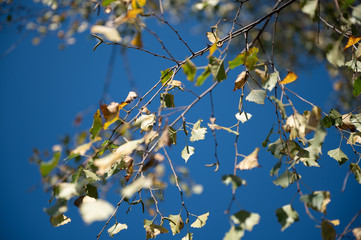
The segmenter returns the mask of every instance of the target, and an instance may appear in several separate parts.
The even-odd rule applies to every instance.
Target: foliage
[[[311,168],[320,166],[319,160],[325,157],[322,153],[322,147],[327,138],[327,132],[334,128],[340,136],[340,145],[326,153],[340,164],[349,164],[349,174],[353,174],[357,182],[361,183],[360,158],[361,132],[360,96],[361,88],[361,43],[361,6],[354,1],[327,1],[305,0],[300,2],[280,0],[272,6],[259,1],[223,1],[213,0],[191,1],[114,0],[94,1],[69,1],[43,0],[42,14],[35,19],[25,17],[26,11],[17,9],[32,9],[32,4],[16,9],[17,3],[9,1],[1,1],[2,28],[15,25],[37,33],[32,41],[36,46],[48,33],[56,31],[62,48],[75,43],[77,33],[89,31],[98,42],[92,51],[111,45],[124,49],[135,49],[169,61],[174,66],[159,70],[159,77],[149,91],[140,96],[132,90],[123,102],[101,103],[93,117],[93,123],[87,134],[78,137],[75,148],[69,148],[68,142],[54,148],[53,158],[49,161],[42,160],[37,152],[32,159],[38,164],[43,182],[52,192],[54,205],[46,209],[52,225],[57,227],[72,222],[64,215],[71,200],[78,207],[83,221],[89,224],[95,221],[107,221],[97,237],[101,236],[106,227],[110,237],[128,229],[128,225],[117,222],[115,217],[120,205],[128,204],[131,212],[131,206],[140,204],[152,218],[142,220],[147,239],[156,237],[160,234],[183,234],[185,239],[193,239],[192,229],[204,227],[212,212],[194,214],[187,207],[182,194],[201,193],[200,187],[191,180],[187,168],[173,168],[173,160],[167,155],[171,145],[181,145],[177,139],[186,139],[179,156],[187,163],[195,158],[197,143],[213,134],[215,141],[215,162],[208,165],[217,171],[221,168],[217,153],[217,130],[226,130],[236,141],[234,171],[223,176],[221,181],[232,186],[232,201],[227,211],[235,211],[230,217],[231,226],[224,239],[240,239],[262,220],[260,215],[243,209],[231,209],[238,188],[246,185],[246,181],[237,176],[244,170],[255,171],[255,167],[261,167],[258,162],[260,146],[247,150],[249,156],[238,153],[238,139],[244,137],[240,133],[240,125],[252,120],[252,114],[245,111],[246,102],[262,105],[275,110],[275,122],[271,117],[264,120],[273,125],[262,144],[277,161],[270,171],[274,185],[284,188],[295,187],[300,202],[304,203],[306,211],[310,218],[321,224],[322,239],[335,239],[336,235],[342,238],[348,231],[337,234],[332,221],[326,218],[327,205],[332,199],[330,191],[308,191],[306,195],[300,185],[302,176],[298,172],[302,167]],[[302,79],[295,73],[301,70],[305,59],[326,61],[331,75],[340,77],[333,85],[340,101],[331,109],[323,110],[289,89],[286,85]],[[213,108],[212,92],[225,81],[233,81],[228,77],[232,72],[239,76],[234,81],[234,91],[240,92],[239,106],[234,116],[229,116],[235,124],[229,127],[217,125],[213,110],[210,120],[206,123],[207,115],[200,119],[187,122],[185,116],[205,95],[210,95]],[[217,22],[205,34],[210,42],[205,47],[195,52],[167,19],[175,18],[182,22],[182,15],[187,13],[196,16],[201,23],[208,24],[211,20]],[[170,29],[188,51],[187,56],[178,60],[149,22],[154,20]],[[169,182],[177,186],[181,197],[180,211],[166,217],[158,207]],[[299,209],[295,210],[290,203],[274,210],[283,231],[299,220]],[[115,206],[98,196],[102,187],[113,179],[117,180],[122,199]],[[164,53],[143,46],[144,35],[154,36]],[[189,91],[195,95],[194,100],[184,106],[178,106],[176,100],[185,98],[183,94]],[[159,102],[157,110],[150,111],[147,107],[158,98]],[[164,169],[167,165],[173,175],[168,180],[164,176]],[[355,157],[347,156],[342,148],[352,148]],[[299,108],[295,101],[302,101],[308,104],[308,109]],[[322,214],[318,220],[310,213],[310,208]],[[360,231],[354,228],[355,236]],[[67,161],[60,161],[62,155]]]

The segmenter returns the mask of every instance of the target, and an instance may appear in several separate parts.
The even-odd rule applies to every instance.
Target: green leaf
[[[58,199],[55,205],[52,206],[48,208],[44,209],[44,210],[47,214],[51,216],[55,216],[55,217],[60,215],[64,213],[68,210],[67,204],[67,200],[63,199]]]
[[[251,91],[246,98],[247,101],[254,102],[258,104],[264,104],[264,101],[266,97],[266,90],[257,89],[255,90],[251,90]]]
[[[168,233],[168,230],[162,226],[153,224],[153,221],[147,220],[145,218],[144,223],[144,227],[146,231],[146,239],[153,238],[154,238],[158,235],[162,233]]]
[[[225,72],[224,65],[223,61],[213,56],[212,55],[209,59],[209,63],[208,66],[213,76],[216,81],[220,82],[225,79],[227,77]]]
[[[242,210],[231,216],[232,222],[233,220],[234,224],[238,224],[240,225],[238,226],[244,230],[252,231],[252,230],[255,225],[259,223],[260,219],[260,215],[256,213],[252,213],[244,210]]]
[[[182,67],[182,68],[184,72],[187,77],[188,80],[193,82],[195,78],[196,72],[197,70],[195,65],[191,60],[187,59],[187,60],[183,66]]]
[[[270,142],[269,139],[273,132],[273,125],[269,132],[266,138],[262,143],[262,147],[266,147],[269,142]]]
[[[40,167],[40,172],[43,178],[44,177],[45,177],[57,166],[60,159],[61,153],[60,151],[57,151],[53,153],[53,157],[50,161],[46,162],[41,162]]]
[[[270,74],[268,79],[263,84],[263,88],[269,91],[272,91],[276,85],[278,81],[279,76],[279,72],[277,71],[274,72]]]
[[[91,139],[94,140],[94,138],[98,135],[99,131],[103,128],[101,116],[99,108],[95,114],[94,113],[93,119],[93,123],[91,129],[89,131],[91,135]]]
[[[207,128],[203,127],[200,127],[201,123],[204,120],[200,119],[193,125],[193,127],[191,133],[190,141],[195,142],[193,141],[203,140],[205,137],[206,132],[207,134]]]
[[[72,221],[71,220],[71,219],[67,217],[63,214],[61,214],[59,215],[53,216],[50,218],[50,222],[52,226],[57,227],[64,225]]]
[[[361,171],[360,167],[356,164],[355,163],[351,163],[349,167],[352,172],[355,176],[356,181],[360,184],[361,184]]]
[[[305,203],[310,207],[315,210],[323,213],[326,214],[326,210],[327,204],[331,201],[330,198],[331,197],[330,192],[326,191],[316,191],[311,194],[301,196],[300,200]]]
[[[228,174],[230,175],[223,175],[222,178],[222,182],[227,185],[232,184],[232,189],[234,190],[239,187],[243,185],[246,185],[246,181],[235,175],[234,175]]]
[[[86,176],[86,178],[88,178],[93,181],[98,181],[101,179],[96,175],[97,174],[89,170],[85,169],[83,169],[84,172]]]
[[[240,65],[245,64],[249,71],[253,70],[255,65],[258,61],[257,53],[259,52],[258,48],[254,47],[253,47],[247,52],[245,52],[238,55],[234,60],[230,61],[229,62],[229,68],[232,69]]]
[[[177,132],[174,128],[169,126],[168,128],[169,134],[169,138],[172,144],[176,145],[177,136],[176,132],[177,134]]]
[[[211,74],[210,67],[209,69],[208,65],[200,76],[199,75],[196,81],[196,86],[201,86],[204,82],[209,76]]]
[[[282,186],[280,187],[284,188],[288,187],[291,184],[295,182],[293,181],[300,179],[301,177],[301,176],[294,172],[291,172],[287,170],[282,174],[275,180],[272,182],[277,186]]]
[[[278,138],[275,142],[268,144],[268,149],[275,158],[280,159],[285,155],[284,153],[284,149],[285,149],[287,145],[286,146],[286,141],[280,138]]]
[[[197,217],[196,221],[191,224],[191,227],[196,228],[201,228],[205,225],[209,215],[209,212],[206,213]]]
[[[169,224],[171,228],[173,235],[180,233],[180,232],[183,228],[184,227],[184,223],[180,215],[169,215],[169,220],[170,218]]]
[[[244,123],[249,120],[252,116],[252,114],[244,112],[240,113],[237,113],[235,116],[237,119],[238,120],[242,122],[243,123]]]
[[[175,107],[174,100],[174,95],[171,94],[167,92],[163,93],[160,94],[161,105],[164,109],[166,107],[170,108],[174,108]]]
[[[353,94],[356,98],[361,92],[361,77],[359,77],[355,79],[353,87]]]
[[[282,226],[281,231],[283,231],[296,221],[300,220],[299,219],[298,213],[294,210],[290,204],[284,206],[283,207],[276,210],[276,215],[278,219],[278,221],[281,225]]]
[[[232,226],[230,230],[228,231],[223,239],[224,240],[240,240],[244,235],[244,230],[240,227]]]
[[[169,80],[170,80],[173,75],[173,69],[172,72],[169,68],[163,71],[161,71],[161,83],[164,84]]]
[[[329,128],[335,125],[335,120],[330,116],[326,116],[322,119],[322,123],[324,127]]]
[[[117,1],[115,0],[103,0],[102,3],[103,7],[106,7],[111,4],[111,3]]]
[[[348,159],[347,155],[343,153],[343,151],[339,148],[336,149],[328,151],[328,153],[327,153],[329,156],[337,161],[338,161],[339,165],[341,165],[347,161],[348,161]]]
[[[321,223],[321,231],[322,239],[325,240],[332,240],[336,239],[336,231],[333,224],[327,220],[323,220]]]
[[[98,195],[97,188],[91,184],[87,184],[85,187],[86,195],[95,199],[98,199]]]
[[[361,114],[353,114],[350,118],[350,120],[354,125],[357,130],[357,131],[361,132]]]
[[[322,152],[322,145],[326,135],[326,131],[323,127],[319,126],[316,130],[314,136],[310,141],[309,139],[309,146],[301,151],[299,160],[300,159],[306,166],[314,166],[319,167],[319,165],[316,160],[319,159],[319,156]]]
[[[278,176],[278,173],[282,165],[282,161],[281,160],[277,162],[270,171],[270,175],[273,176],[275,175]]]
[[[181,157],[185,160],[186,163],[190,157],[190,156],[194,154],[194,147],[190,146],[185,146],[185,148],[183,149],[181,153]]]
[[[120,232],[120,231],[128,228],[128,226],[126,224],[116,223],[114,225],[107,230],[110,237],[112,237],[116,234]]]
[[[336,67],[340,67],[344,65],[345,60],[345,56],[344,55],[341,51],[340,48],[340,46],[342,39],[341,37],[339,40],[332,44],[332,48],[331,49],[326,55],[327,60],[333,65]]]

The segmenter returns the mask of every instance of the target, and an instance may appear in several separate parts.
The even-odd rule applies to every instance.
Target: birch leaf
[[[287,76],[280,82],[280,84],[284,84],[284,85],[295,81],[298,77],[294,72],[288,72]]]
[[[103,35],[106,39],[112,42],[121,42],[122,40],[122,39],[119,34],[118,30],[114,27],[103,26],[99,25],[95,25],[91,27],[91,33],[94,34],[99,34]]]
[[[348,159],[347,155],[343,153],[343,151],[339,148],[336,149],[328,151],[328,153],[327,153],[329,156],[337,161],[338,161],[339,165],[341,165],[347,161],[348,161]]]
[[[184,146],[186,147],[182,150],[181,155],[182,157],[185,161],[186,163],[190,157],[190,156],[194,154],[194,149],[195,151],[194,147],[190,146]]]
[[[331,201],[330,199],[331,195],[330,192],[326,191],[316,191],[311,194],[309,194],[301,196],[300,200],[305,203],[310,207],[315,210],[323,213],[326,214],[326,210],[327,204]]]
[[[193,125],[193,127],[191,133],[190,141],[195,142],[193,141],[203,140],[205,137],[206,132],[207,134],[207,128],[203,127],[200,127],[201,123],[204,120],[200,119]]]
[[[348,40],[347,44],[344,48],[344,50],[345,50],[353,45],[354,45],[360,41],[361,39],[361,37],[358,37],[350,36]]]
[[[248,170],[261,166],[258,163],[258,155],[260,148],[256,148],[252,153],[244,158],[236,167],[237,169],[242,170]]]
[[[246,212],[248,211],[242,210],[231,216],[231,218],[234,223],[235,224],[239,224],[240,228],[241,228],[244,230],[252,231],[253,227],[259,223],[260,219],[260,215],[256,213]]]
[[[67,217],[63,214],[59,214],[61,215],[53,216],[50,218],[50,222],[52,226],[57,227],[64,225],[72,221],[71,220],[71,219]]]
[[[242,89],[246,83],[247,81],[248,75],[246,71],[244,71],[240,73],[235,81],[235,85],[233,91],[234,91],[238,89]]]
[[[294,210],[290,204],[284,206],[283,207],[276,210],[276,215],[278,219],[278,221],[281,225],[282,226],[281,231],[283,231],[296,221],[300,220],[299,219],[298,213]]]
[[[246,98],[247,101],[254,102],[258,104],[264,104],[264,101],[266,97],[266,90],[257,89],[255,90],[251,90],[251,91]]]
[[[90,224],[96,221],[104,221],[108,219],[113,213],[114,212],[114,208],[111,204],[104,200],[91,198],[89,197],[87,201],[82,200],[84,201],[83,202],[80,206],[79,210],[81,214],[83,220],[86,224]]]
[[[200,228],[204,226],[205,225],[209,215],[209,212],[208,212],[204,214],[197,217],[197,218],[191,225],[191,227],[196,228]]]
[[[126,224],[116,223],[114,225],[107,230],[110,237],[112,237],[116,234],[120,232],[120,231],[128,228],[128,226]]]
[[[169,215],[169,220],[170,218],[169,224],[171,228],[173,235],[180,233],[180,232],[183,228],[184,227],[184,223],[180,215]]]
[[[244,123],[249,120],[252,116],[252,114],[244,112],[240,113],[237,113],[235,116],[237,119],[238,120],[242,122],[243,123]]]

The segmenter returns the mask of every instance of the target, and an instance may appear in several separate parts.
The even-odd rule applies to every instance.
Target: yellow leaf
[[[334,226],[338,226],[340,223],[339,219],[334,219],[336,220],[330,220],[330,221]]]
[[[236,167],[237,168],[241,170],[248,170],[261,166],[258,163],[258,153],[260,149],[261,148],[256,148],[252,153],[244,158]]]
[[[235,91],[235,90],[243,88],[247,81],[248,75],[246,71],[244,71],[240,74],[239,74],[235,82],[235,85],[233,91]]]
[[[138,9],[136,8],[142,7],[146,4],[146,0],[132,0],[132,3],[131,4],[133,9]]]
[[[294,72],[288,72],[287,76],[279,83],[282,84],[287,84],[292,82],[296,80],[298,77]]]
[[[350,37],[347,44],[344,49],[345,50],[353,45],[357,43],[361,40],[361,37],[357,37],[351,36]]]
[[[131,42],[132,45],[137,47],[142,48],[143,46],[141,36],[141,32],[138,31],[135,36]]]
[[[113,123],[119,119],[119,110],[121,109],[129,103],[123,102],[121,104],[114,102],[113,101],[110,105],[102,104],[100,105],[100,109],[104,117],[105,121],[103,128],[105,130]]]
[[[214,43],[211,47],[209,51],[209,57],[213,55],[213,54],[217,49],[217,43]]]

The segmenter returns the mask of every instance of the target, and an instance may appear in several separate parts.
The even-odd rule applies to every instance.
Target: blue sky
[[[70,205],[68,215],[73,220],[70,224],[57,228],[52,227],[43,208],[49,206],[50,195],[42,191],[41,178],[38,169],[28,161],[34,147],[43,150],[50,150],[64,134],[74,135],[90,128],[93,114],[98,107],[112,47],[103,45],[92,53],[92,49],[96,42],[85,34],[77,36],[77,43],[63,51],[58,50],[59,41],[53,36],[46,37],[39,46],[32,46],[30,36],[22,42],[9,54],[0,58],[1,99],[0,103],[2,111],[0,122],[2,127],[1,148],[2,155],[1,208],[2,217],[1,221],[2,239],[94,239],[104,223],[95,223],[89,226],[83,223],[76,208]],[[252,232],[246,232],[245,239],[275,238],[280,239],[316,239],[320,237],[320,231],[306,214],[298,196],[294,197],[297,191],[295,184],[284,190],[274,185],[268,171],[277,161],[265,149],[261,149],[259,161],[262,167],[237,174],[248,182],[248,185],[237,190],[237,201],[233,206],[231,214],[243,209],[261,214],[261,221]],[[233,173],[234,149],[234,136],[226,132],[217,132],[221,170],[216,173],[203,165],[214,161],[214,142],[209,129],[205,141],[193,143],[197,151],[187,163],[179,156],[184,146],[184,136],[180,134],[178,146],[172,147],[169,151],[175,166],[188,166],[193,179],[204,187],[204,193],[185,199],[189,211],[197,215],[211,212],[205,228],[193,230],[195,239],[222,239],[225,233],[230,227],[228,215],[224,214],[231,198],[231,189],[220,182],[222,175]],[[300,166],[299,171],[305,184],[313,190],[329,190],[332,196],[327,213],[327,220],[339,219],[342,223],[336,228],[340,233],[356,212],[360,210],[361,187],[355,180],[353,174],[349,176],[345,192],[341,193],[342,184],[348,168],[348,164],[339,166],[337,162],[327,156],[327,151],[337,147],[340,139],[335,130],[329,129],[319,168],[308,168]],[[323,63],[317,63],[307,69],[298,70],[299,79],[288,87],[328,112],[331,105],[332,87]],[[274,110],[269,102],[262,106],[246,102],[245,110],[253,114],[252,120],[240,126],[238,149],[244,155],[250,154],[255,147],[259,147],[275,121]],[[169,61],[157,59],[131,49],[128,53],[132,73],[139,89],[142,94],[159,79],[160,71],[172,66]],[[225,126],[233,125],[236,121],[234,115],[237,111],[240,92],[232,92],[234,81],[239,72],[233,71],[223,83],[214,91],[215,111],[218,124]],[[143,219],[151,217],[142,214],[140,207],[136,206],[129,214],[125,215],[126,207],[122,207],[117,218],[119,222],[128,224],[128,228],[114,237],[124,239],[144,239]],[[108,100],[122,101],[131,89],[125,73],[121,56],[117,54]],[[281,228],[274,214],[275,209],[291,202],[300,215],[300,221],[281,233]],[[174,186],[169,185],[165,197],[167,201],[160,206],[165,215],[176,214],[180,211],[179,193]],[[186,117],[187,121],[195,123],[199,118],[204,118],[204,124],[208,123],[210,112],[209,96],[206,96]],[[166,43],[169,49],[174,49],[178,58],[184,58],[190,54],[170,35]],[[1,54],[18,39],[19,35],[12,32],[2,32]],[[186,37],[194,49],[200,49],[207,43],[204,35],[199,34]],[[78,112],[85,112],[82,125],[77,127],[72,123]],[[115,205],[120,197],[113,188],[106,198]],[[176,104],[191,102],[193,98],[191,94],[187,94],[184,100],[176,98]],[[312,108],[295,99],[295,104],[305,111]],[[181,73],[177,79],[181,81],[188,87],[193,87]],[[204,87],[194,90],[199,93],[212,83],[209,78]],[[191,27],[189,23],[179,29],[185,33]],[[185,229],[173,239],[181,239],[186,233]],[[169,239],[172,233],[157,237],[157,239]],[[350,148],[345,145],[346,154],[353,156]],[[310,193],[307,187],[301,186],[303,193]],[[322,216],[311,210],[314,215],[320,220]],[[155,103],[149,107],[154,110],[158,107]],[[153,44],[144,39],[145,46]],[[104,234],[101,239],[110,238]]]

